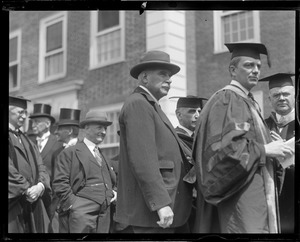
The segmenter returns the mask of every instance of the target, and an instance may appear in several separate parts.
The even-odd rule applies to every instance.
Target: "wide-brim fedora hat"
[[[93,123],[100,124],[104,126],[109,126],[113,123],[112,122],[107,120],[107,114],[104,112],[99,111],[95,110],[89,110],[86,115],[84,120],[79,123],[79,127],[82,128],[84,128],[86,124]]]
[[[68,126],[70,125],[75,126],[79,126],[80,118],[80,113],[81,111],[77,109],[63,108],[60,109],[60,114],[59,119],[57,123],[58,126]]]
[[[55,123],[55,119],[52,115],[51,117],[51,106],[47,104],[37,103],[38,104],[34,104],[34,108],[33,113],[28,117],[31,118],[46,117],[50,119],[52,124]]]
[[[149,69],[159,68],[160,69],[166,69],[170,71],[172,76],[180,71],[180,67],[170,62],[170,55],[165,52],[157,50],[153,50],[145,53],[143,55],[140,60],[140,63],[136,65],[131,68],[130,73],[133,78],[138,79],[139,74],[144,70]]]

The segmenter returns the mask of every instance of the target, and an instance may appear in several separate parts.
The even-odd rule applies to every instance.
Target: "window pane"
[[[45,76],[46,78],[53,75],[62,73],[63,71],[63,54],[62,52],[60,53],[46,57],[45,60]]]
[[[59,22],[47,27],[46,38],[46,52],[47,52],[61,48],[62,48],[62,22],[63,21]]]
[[[17,86],[18,70],[18,65],[14,65],[14,66],[9,67],[9,88],[13,88]]]
[[[98,36],[97,39],[97,53],[98,63],[101,63],[110,61],[120,57],[121,55],[121,34],[120,30],[116,30],[116,31],[108,33],[108,34]]]
[[[17,59],[17,54],[18,50],[17,49],[18,37],[13,37],[15,38],[10,39],[9,44],[9,62],[16,61]]]
[[[102,31],[108,28],[119,25],[119,11],[99,11],[98,14],[98,32]]]

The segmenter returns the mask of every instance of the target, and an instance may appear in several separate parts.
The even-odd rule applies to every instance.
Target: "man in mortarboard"
[[[295,74],[287,73],[277,73],[277,74],[266,77],[260,80],[260,82],[269,82],[269,99],[273,108],[274,112],[271,112],[270,116],[265,120],[270,130],[280,135],[283,140],[289,140],[295,136],[295,89],[293,83],[292,77]],[[295,218],[294,201],[294,180],[295,166],[292,164],[284,169],[281,178],[283,181],[282,187],[279,191],[279,207],[280,215],[281,233],[294,233]]]
[[[190,164],[188,164],[190,168],[189,172],[184,176],[183,180],[191,184],[194,184],[196,180],[196,176],[194,166],[194,162],[192,158],[192,154],[193,138],[197,120],[202,109],[204,105],[204,101],[208,99],[202,98],[190,95],[186,97],[170,97],[173,98],[178,98],[177,104],[175,112],[179,123],[175,129],[180,139],[183,149],[185,155]],[[195,214],[196,212],[195,201],[197,194],[195,189],[193,189],[193,206],[191,214],[189,220],[189,230],[191,231],[194,225]],[[181,232],[180,229],[176,232]]]
[[[51,125],[55,124],[55,118],[51,114],[51,107],[49,104],[37,103],[34,104],[33,113],[29,117],[32,121],[32,130],[36,137],[36,143],[38,147],[44,163],[47,169],[47,171],[50,177],[50,184],[52,184],[53,179],[53,175],[55,163],[54,162],[56,157],[55,156],[57,150],[60,150],[63,144],[62,142],[58,142],[55,135],[50,132]],[[51,213],[50,209],[52,201],[52,197],[43,196],[43,200],[48,214],[49,218],[51,218]],[[54,229],[50,228],[50,232]]]
[[[46,193],[50,195],[50,178],[37,147],[26,135],[20,131],[27,117],[27,102],[28,100],[21,97],[17,97],[9,96],[9,154],[8,197],[9,201],[8,220],[8,233],[42,233],[47,232],[49,224],[49,219],[42,200],[41,197]]]
[[[279,233],[279,223],[276,205],[276,189],[274,179],[274,162],[270,158],[279,157],[284,157],[292,154],[292,149],[281,140],[273,141],[256,102],[250,92],[258,83],[261,67],[260,54],[268,55],[267,48],[261,43],[231,43],[225,44],[232,54],[229,68],[231,83],[215,93],[208,101],[202,110],[196,126],[193,150],[193,157],[195,162],[196,178],[198,191],[197,202],[197,212],[195,224],[195,232],[246,233]]]

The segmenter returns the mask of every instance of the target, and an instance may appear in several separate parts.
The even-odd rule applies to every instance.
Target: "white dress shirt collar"
[[[141,85],[138,86],[140,87],[148,93],[155,101],[158,105],[160,105],[158,101],[149,90],[145,87]]]
[[[86,138],[84,138],[83,142],[85,143],[93,155],[94,156],[95,156],[94,151],[95,146],[99,148],[99,145],[97,145],[91,141]]]
[[[186,131],[190,137],[191,137],[194,132],[179,124],[178,127]]]

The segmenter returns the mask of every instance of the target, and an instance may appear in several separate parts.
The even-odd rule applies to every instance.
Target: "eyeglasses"
[[[17,111],[17,114],[20,116],[25,116],[23,115],[28,116],[28,114],[27,110],[19,110],[21,111]]]

